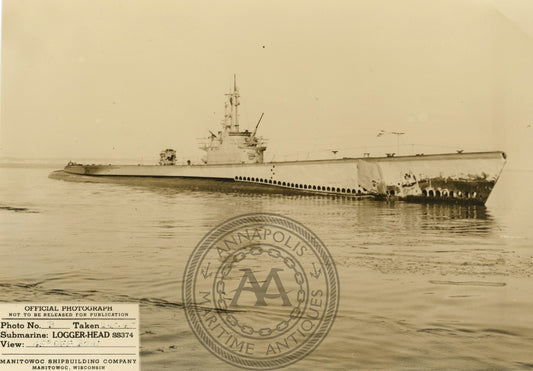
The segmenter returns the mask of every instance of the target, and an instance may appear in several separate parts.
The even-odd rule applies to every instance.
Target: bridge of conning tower
[[[209,164],[232,164],[259,163],[263,163],[263,153],[266,149],[264,138],[256,136],[257,130],[263,116],[262,114],[253,132],[246,130],[240,132],[238,111],[240,94],[236,82],[235,75],[233,87],[226,95],[227,99],[225,103],[225,114],[221,124],[223,129],[216,134],[210,131],[210,135],[205,143],[200,148],[206,151],[206,155],[203,159],[204,163]]]

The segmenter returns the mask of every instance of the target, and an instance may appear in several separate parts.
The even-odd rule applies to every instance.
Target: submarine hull
[[[254,188],[263,187],[267,190],[277,189],[281,192],[294,193],[332,194],[354,197],[373,197],[377,199],[395,199],[416,202],[462,203],[485,204],[498,179],[506,160],[505,153],[498,151],[411,156],[348,158],[329,160],[293,161],[250,164],[184,165],[93,165],[69,164],[63,170],[68,173],[88,176],[127,177],[188,178],[237,182],[244,187],[248,185]]]

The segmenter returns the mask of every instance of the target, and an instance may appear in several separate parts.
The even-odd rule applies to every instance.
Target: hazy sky
[[[515,167],[531,167],[533,138],[533,2],[525,0],[447,1],[406,0],[330,1],[227,1],[47,0],[3,0],[0,157],[85,159],[90,158],[129,158],[146,163],[155,162],[161,148],[175,148],[181,158],[198,159],[197,139],[219,128],[225,95],[236,72],[242,96],[241,121],[243,128],[253,128],[262,111],[266,112],[259,133],[269,139],[266,160],[288,158],[327,157],[334,148],[342,155],[380,154],[397,149],[395,136],[376,137],[379,130],[404,131],[402,153],[494,149],[507,151]]]

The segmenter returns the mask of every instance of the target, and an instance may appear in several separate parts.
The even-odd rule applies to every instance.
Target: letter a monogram
[[[244,272],[244,273],[240,283],[237,289],[230,306],[236,306],[241,293],[244,290],[253,292],[256,296],[256,301],[255,306],[266,306],[265,298],[269,299],[273,299],[281,297],[284,306],[291,306],[290,301],[279,277],[278,272],[284,269],[272,268],[265,281],[261,287],[251,269],[247,268],[240,270]],[[273,279],[280,294],[268,294],[266,293]],[[245,287],[245,284],[249,281],[251,286]]]

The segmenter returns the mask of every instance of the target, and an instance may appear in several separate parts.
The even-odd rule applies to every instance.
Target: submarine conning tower
[[[257,136],[257,130],[263,116],[262,114],[253,132],[246,130],[240,132],[238,111],[240,94],[236,82],[236,77],[234,74],[234,79],[233,88],[226,94],[225,111],[224,118],[221,123],[222,129],[216,134],[210,131],[210,135],[205,143],[200,148],[206,151],[206,156],[202,159],[205,164],[246,164],[263,163],[263,152],[266,150],[265,141],[262,137]]]

